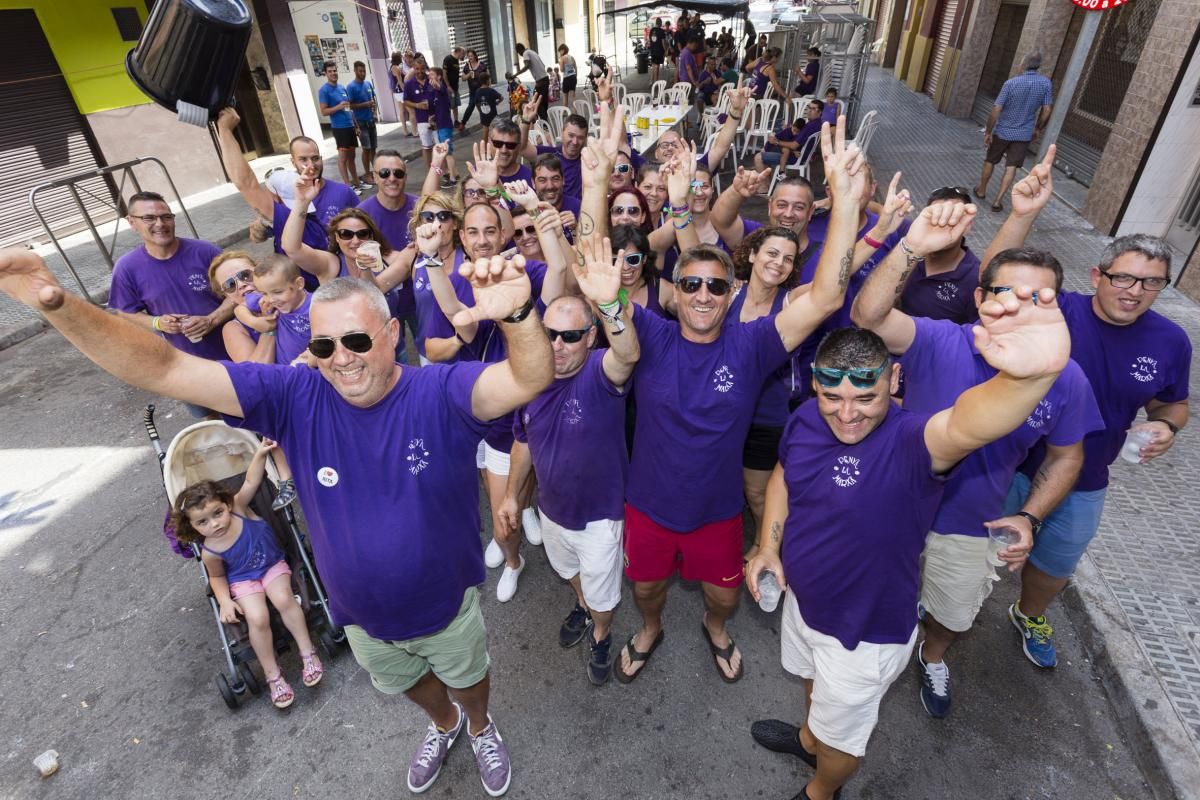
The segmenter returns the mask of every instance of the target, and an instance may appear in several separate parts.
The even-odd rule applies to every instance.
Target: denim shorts
[[[452,142],[454,132],[453,128],[439,128],[436,132],[438,142],[447,144],[449,152],[453,154],[453,146]]]
[[[1040,570],[1053,577],[1063,579],[1071,577],[1075,567],[1098,530],[1105,500],[1106,488],[1089,491],[1072,491],[1045,521],[1036,538],[1028,561]],[[1006,517],[1019,511],[1030,490],[1030,479],[1019,471],[1011,484],[1004,511]]]

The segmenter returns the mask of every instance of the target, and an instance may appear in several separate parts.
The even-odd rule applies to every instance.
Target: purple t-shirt
[[[789,412],[788,405],[793,366],[790,360],[768,375],[753,416],[753,425],[773,427],[783,427],[786,423]],[[748,283],[739,290],[731,303],[725,322],[726,327],[741,324],[739,318],[748,293]],[[774,297],[769,315],[773,316],[782,310],[787,293],[779,289]]]
[[[379,202],[377,194],[362,202],[359,208],[376,222],[392,250],[402,250],[410,242],[408,226],[418,198],[411,194],[405,194],[405,204],[397,211],[388,210]],[[415,313],[415,301],[411,279],[393,288],[388,294],[389,302],[396,317],[401,317]]]
[[[443,83],[440,89],[433,89],[431,95],[431,106],[436,129],[450,129],[453,125],[453,120],[451,112],[451,99],[448,87]]]
[[[552,153],[557,156],[562,166],[563,182],[563,196],[581,200],[582,194],[581,165],[581,158],[569,159],[563,154],[561,147],[538,145],[536,149],[538,154]]]
[[[209,315],[222,304],[210,289],[207,274],[211,260],[221,253],[221,249],[208,242],[179,237],[177,251],[168,259],[160,260],[150,255],[142,245],[120,257],[113,270],[108,307],[126,313]],[[183,334],[159,334],[177,349],[203,358],[217,360],[228,358],[223,342],[221,326],[217,326],[199,342],[193,343]]]
[[[1092,309],[1092,295],[1064,292],[1057,297],[1071,333],[1072,357],[1079,365],[1090,382],[1104,420],[1104,429],[1089,434],[1085,440],[1085,461],[1074,491],[1095,491],[1108,486],[1108,467],[1115,459],[1124,443],[1126,433],[1140,409],[1153,399],[1170,403],[1188,399],[1192,347],[1187,335],[1180,326],[1150,309],[1131,325],[1119,326],[1102,321]],[[1028,475],[1033,477],[1045,453],[1038,448],[1020,468]]]
[[[573,377],[556,380],[534,400],[516,413],[512,430],[516,440],[529,444],[534,467],[539,475],[539,506],[542,512],[556,523],[570,530],[583,530],[590,521],[623,519],[624,488],[628,469],[628,457],[623,436],[613,434],[624,426],[626,397],[605,375],[602,364],[606,349],[590,352],[583,367]]]
[[[677,83],[695,83],[693,78],[699,74],[696,64],[695,56],[690,49],[684,47],[680,52],[677,59],[678,71],[678,79]]]
[[[635,306],[634,319],[642,352],[634,374],[633,389],[639,409],[659,409],[657,414],[637,414],[634,449],[626,495],[627,501],[665,528],[684,533],[740,514],[744,503],[741,479],[743,446],[765,380],[789,358],[771,315],[748,323],[724,327],[717,341],[701,344],[684,339],[679,325]],[[673,491],[662,492],[663,480],[669,478]]]
[[[938,533],[987,537],[987,530],[981,523],[1003,516],[1004,502],[1013,476],[1034,445],[1043,441],[1054,446],[1067,446],[1083,440],[1089,432],[1102,429],[1103,422],[1088,380],[1076,362],[1071,361],[1022,425],[1009,434],[971,453],[960,463],[948,483],[932,529]],[[905,372],[905,409],[932,414],[952,406],[961,393],[992,378],[998,372],[985,361],[974,345],[972,325],[915,317],[916,336],[900,361]]]
[[[854,446],[841,443],[819,413],[816,399],[806,402],[790,417],[779,446],[779,457],[788,491],[788,511],[782,547],[784,574],[806,624],[852,650],[861,642],[881,644],[907,643],[916,627],[920,554],[943,493],[945,477],[933,473],[931,458],[923,438],[929,416],[892,406],[879,426]]]
[[[419,82],[413,77],[405,81],[403,92],[405,102],[411,102],[415,103],[428,102],[430,107],[423,109],[412,109],[418,123],[425,123],[429,122],[434,104],[433,99],[434,92],[431,81]]]
[[[311,338],[311,328],[309,318],[312,294],[306,293],[305,299],[298,308],[290,312],[280,312],[277,317],[275,363],[284,365],[288,365],[305,350]]]
[[[500,175],[499,179],[501,183],[513,182],[521,180],[526,181],[532,188],[533,184],[533,172],[529,165],[518,163],[517,169],[513,173],[506,175]],[[565,175],[564,177],[564,192],[565,190]]]
[[[398,383],[381,401],[366,410],[349,405],[316,370],[246,363],[226,365],[245,418],[226,418],[229,423],[277,439],[291,466],[309,527],[310,539],[336,624],[359,624],[375,639],[401,641],[441,631],[457,614],[466,590],[485,581],[478,503],[463,501],[463,487],[476,486],[475,451],[486,424],[471,415],[471,391],[484,365],[468,364],[402,369]]]
[[[358,207],[359,199],[352,189],[344,184],[324,178],[322,186],[311,204],[315,211],[306,212],[305,225],[302,237],[302,242],[317,250],[326,250],[329,244],[327,229],[330,220],[346,208]],[[281,236],[291,212],[286,203],[274,202],[273,215],[274,248],[276,253],[284,254],[281,244]],[[309,290],[314,290],[318,284],[316,277],[302,270]]]
[[[425,356],[425,343],[428,338],[446,338],[454,336],[454,328],[445,317],[440,308],[429,284],[425,266],[421,263],[414,263],[412,275],[412,283],[417,320],[416,345],[419,355]],[[461,248],[454,250],[452,275],[456,275],[465,255]],[[463,295],[459,292],[459,299],[466,302]],[[458,284],[453,284],[458,294]],[[421,262],[422,258],[418,255],[417,262]]]
[[[910,316],[952,321],[959,324],[971,322],[978,318],[974,295],[977,287],[980,268],[980,260],[967,246],[963,245],[964,255],[956,268],[948,273],[942,273],[931,276],[927,275],[925,261],[919,261],[902,294],[900,308]]]

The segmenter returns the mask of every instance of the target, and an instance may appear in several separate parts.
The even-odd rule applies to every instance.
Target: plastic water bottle
[[[1154,434],[1152,430],[1144,428],[1130,431],[1120,453],[1121,458],[1128,463],[1137,464],[1141,463],[1141,449],[1152,441]]]
[[[770,613],[774,611],[778,605],[781,594],[780,586],[774,573],[769,570],[764,570],[758,574],[757,584],[760,595],[759,606],[765,612]]]

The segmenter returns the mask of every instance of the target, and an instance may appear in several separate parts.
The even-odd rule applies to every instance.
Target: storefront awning
[[[654,7],[669,6],[702,13],[715,13],[725,17],[729,17],[746,14],[749,9],[749,2],[733,3],[716,0],[657,0],[610,11],[599,12],[596,16],[601,16],[622,14],[639,9]]]

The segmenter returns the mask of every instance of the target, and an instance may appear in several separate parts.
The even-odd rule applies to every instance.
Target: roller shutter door
[[[504,72],[504,67],[495,63],[490,52],[488,18],[485,5],[478,0],[448,0],[446,7],[448,27],[448,44],[451,49],[456,46],[475,50],[481,59],[488,64],[494,81]]]
[[[96,169],[100,165],[89,138],[84,118],[80,114],[34,12],[30,10],[0,11],[0,30],[5,30],[10,55],[4,79],[0,86],[0,176],[0,247],[48,240],[29,203],[29,190],[37,185]],[[62,188],[39,193],[39,205],[56,234],[83,228],[83,220],[70,194]],[[106,182],[100,178],[80,184],[79,193],[93,219],[111,219],[114,212],[104,204],[113,200]]]
[[[950,46],[950,37],[953,29],[958,7],[958,0],[945,0],[941,11],[932,51],[925,79],[923,92],[931,96],[935,96],[944,69],[946,52]]]

